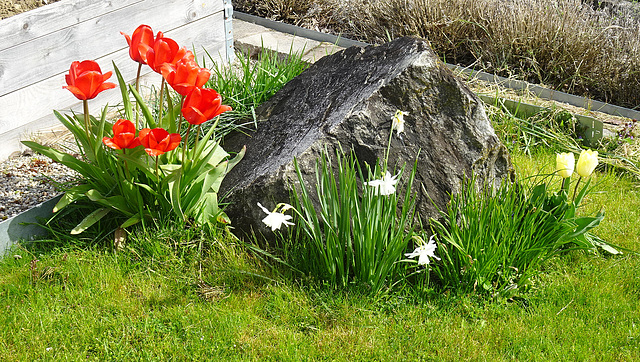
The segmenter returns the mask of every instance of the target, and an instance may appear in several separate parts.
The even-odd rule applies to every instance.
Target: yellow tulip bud
[[[559,175],[564,178],[570,177],[574,171],[575,163],[575,158],[573,153],[559,153],[556,157],[556,170]]]
[[[597,165],[598,163],[598,151],[584,150],[581,153],[576,166],[576,172],[582,177],[589,177]]]

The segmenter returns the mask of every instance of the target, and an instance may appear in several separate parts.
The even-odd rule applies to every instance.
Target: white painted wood
[[[133,81],[138,65],[130,59],[126,42],[120,31],[130,34],[140,23],[148,24],[156,31],[160,30],[180,44],[195,52],[199,60],[205,55],[204,48],[219,61],[226,61],[224,18],[222,0],[181,1],[161,0],[112,0],[108,2],[96,0],[65,0],[39,9],[47,9],[47,14],[56,14],[59,10],[54,11],[49,8],[59,4],[58,8],[68,12],[73,10],[82,13],[77,15],[66,13],[60,19],[61,28],[52,33],[43,35],[35,30],[42,24],[54,24],[50,19],[28,13],[21,18],[33,20],[29,28],[39,36],[26,42],[0,51],[0,146],[0,161],[20,147],[16,137],[59,124],[52,110],[81,112],[81,103],[68,90],[61,88],[66,84],[64,78],[72,61],[76,60],[93,59],[97,61],[104,72],[113,70],[112,61],[116,64],[128,82]],[[103,92],[89,102],[92,115],[98,115],[100,108],[106,104],[115,105],[121,102],[120,92],[118,88]],[[44,52],[42,58],[38,61],[18,57],[18,49]],[[18,80],[12,80],[15,89],[9,93],[3,80],[8,71],[13,78],[29,78],[18,87]],[[159,83],[161,77],[146,66],[142,66],[148,84]],[[22,70],[15,67],[3,68],[5,59],[10,59],[22,66]],[[85,15],[89,7],[105,13],[102,17]],[[0,24],[0,34],[3,34],[4,19]],[[117,83],[115,75],[108,80]],[[121,9],[114,9],[115,5],[123,5]],[[109,38],[109,41],[102,41],[100,37]],[[75,19],[70,26],[68,18]],[[21,21],[8,24],[13,27]],[[28,75],[31,71],[39,75]],[[110,25],[112,20],[116,25]]]
[[[109,12],[126,7],[133,4],[141,2],[145,0],[113,0],[107,1],[85,0],[64,0],[26,12],[15,15],[1,21],[0,30],[0,50],[12,47],[17,45],[75,25],[93,18],[99,17]]]
[[[128,47],[120,31],[131,34],[138,25],[143,23],[151,26],[153,30],[167,32],[223,10],[222,1],[200,1],[194,0],[170,1],[172,0],[156,1],[147,0],[131,4],[122,8],[116,9],[101,16],[88,19],[76,24],[19,44],[0,51],[0,97],[46,78],[50,75],[68,70],[72,60],[97,59],[104,55]],[[210,25],[223,28],[224,23]],[[176,39],[179,44],[183,43]]]
[[[80,103],[68,90],[61,88],[66,84],[64,80],[65,71],[50,77],[46,80],[0,97],[0,135],[20,120],[35,120],[48,115],[52,113],[54,109],[63,110]],[[211,54],[215,55],[224,50],[224,30],[219,28],[207,25],[222,18],[222,14],[218,13],[189,25],[166,33],[177,41],[181,39],[192,39],[199,59],[203,55],[202,46]],[[114,61],[127,81],[132,81],[135,77],[138,65],[129,58],[128,49],[122,49],[114,53],[96,59],[104,72],[113,70],[112,61]],[[89,103],[93,108],[105,98],[105,94],[114,93],[119,97],[119,90],[110,90],[103,92]],[[143,66],[143,74],[153,73],[148,66]],[[115,75],[109,81],[117,82]]]

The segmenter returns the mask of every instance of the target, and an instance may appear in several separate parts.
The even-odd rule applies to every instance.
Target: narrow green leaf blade
[[[111,210],[107,208],[101,208],[94,211],[88,215],[70,232],[73,236],[81,233],[107,215]]]

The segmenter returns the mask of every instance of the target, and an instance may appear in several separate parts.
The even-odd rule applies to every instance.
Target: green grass
[[[291,53],[282,58],[277,52],[263,48],[254,60],[247,54],[237,53],[237,59],[234,66],[230,67],[223,64],[212,63],[212,76],[205,86],[216,90],[223,98],[223,104],[231,106],[233,110],[222,114],[218,132],[219,137],[225,135],[238,127],[246,127],[252,124],[257,128],[255,117],[255,109],[270,98],[288,82],[304,71],[309,66],[302,58],[302,53]],[[203,65],[208,64],[203,58]]]
[[[158,230],[138,231],[131,235],[127,249],[117,253],[97,246],[92,249],[66,248],[28,252],[19,248],[0,261],[0,360],[190,360],[194,359],[251,360],[259,359],[276,360],[512,360],[637,360],[640,356],[640,259],[629,252],[621,257],[604,257],[575,252],[550,260],[544,267],[544,272],[534,279],[534,288],[516,301],[492,301],[469,295],[416,294],[408,290],[374,299],[351,289],[336,291],[315,284],[280,278],[232,239],[164,226]],[[602,238],[627,248],[640,250],[639,188],[632,180],[612,174],[597,174],[597,185],[589,199],[588,214],[604,206],[608,214],[596,232]],[[537,152],[531,156],[514,154],[514,161],[521,174],[533,174],[553,168],[554,154]],[[13,259],[12,254],[22,255],[22,259]],[[40,259],[33,267],[30,261]]]

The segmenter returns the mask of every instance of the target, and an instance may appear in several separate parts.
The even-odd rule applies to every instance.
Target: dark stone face
[[[258,109],[258,130],[250,135],[236,134],[225,139],[224,148],[229,151],[239,151],[243,145],[247,146],[246,156],[227,176],[222,185],[221,194],[229,192],[227,212],[237,230],[247,233],[253,230],[270,234],[260,220],[266,215],[256,206],[258,201],[271,210],[277,202],[288,202],[291,188],[297,181],[293,166],[294,157],[298,160],[308,185],[315,185],[314,163],[325,147],[333,155],[338,144],[345,150],[353,150],[361,164],[365,162],[373,166],[377,159],[383,159],[391,128],[391,120],[397,109],[406,112],[404,133],[399,137],[393,132],[389,161],[389,171],[398,170],[405,164],[408,171],[417,159],[417,173],[413,191],[418,192],[418,211],[425,226],[430,217],[438,217],[437,207],[443,208],[449,200],[449,195],[458,191],[464,178],[475,174],[478,183],[498,183],[504,178],[513,178],[513,171],[507,152],[496,136],[480,100],[446,68],[423,39],[405,37],[380,46],[354,47],[323,58],[285,86],[273,98]]]

